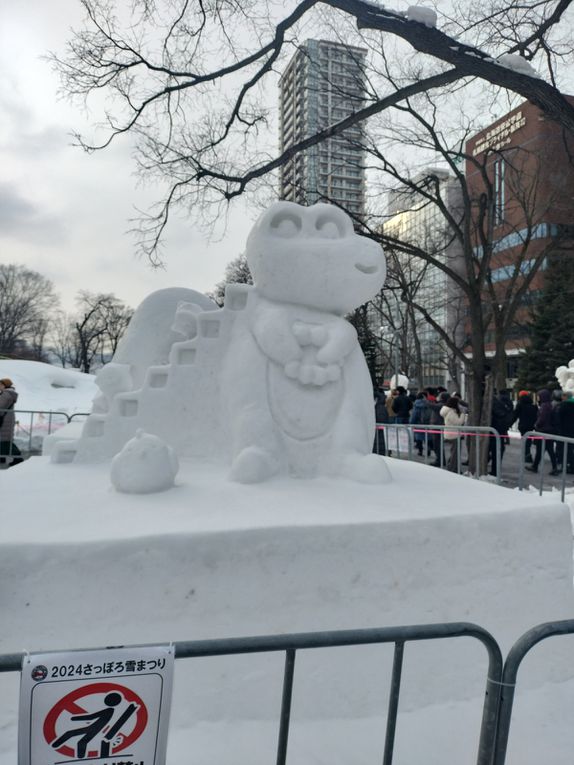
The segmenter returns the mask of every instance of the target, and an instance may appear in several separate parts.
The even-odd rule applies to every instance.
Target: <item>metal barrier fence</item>
[[[528,431],[523,435],[521,445],[521,456],[519,472],[519,491],[524,489],[527,467],[527,458],[531,453],[532,444],[536,446],[536,456],[532,465],[536,467],[535,475],[540,467],[538,482],[539,495],[542,495],[544,483],[544,457],[547,452],[553,464],[561,464],[561,501],[564,502],[567,478],[567,474],[572,474],[574,470],[574,438],[542,433],[537,431]]]
[[[415,441],[422,442],[422,455],[426,464],[429,463],[431,449],[434,453],[434,465],[441,468],[450,465],[457,468],[453,472],[462,473],[463,462],[462,457],[462,446],[465,441],[469,459],[465,462],[470,462],[470,447],[472,438],[477,446],[481,438],[489,438],[489,448],[495,458],[495,468],[497,484],[501,482],[501,461],[502,457],[501,442],[502,437],[494,427],[432,425],[426,426],[418,424],[376,423],[375,447],[377,452],[382,453],[382,445],[378,439],[385,438],[385,451],[401,459],[404,454],[410,460],[414,459]],[[475,447],[474,452],[473,477],[480,478],[481,450]],[[451,454],[448,462],[445,454],[445,443],[451,443]],[[454,439],[445,438],[445,435],[455,435]],[[422,438],[416,439],[417,433]]]
[[[89,413],[75,413],[71,415],[64,412],[49,410],[42,410],[0,409],[0,417],[7,413],[13,413],[15,417],[14,440],[17,446],[28,454],[41,451],[41,445],[44,437],[51,434],[79,417],[87,417]],[[8,442],[8,446],[3,449],[0,438],[0,453],[9,460],[17,454],[12,442]]]
[[[549,622],[536,626],[524,634],[512,647],[505,661],[500,689],[500,699],[498,707],[498,718],[493,765],[504,765],[506,756],[518,670],[522,661],[530,650],[544,639],[559,635],[574,634],[574,620],[562,620],[564,621]]]
[[[404,646],[406,642],[463,637],[475,638],[486,647],[488,658],[488,665],[486,675],[486,687],[478,748],[477,765],[492,765],[498,715],[499,693],[503,667],[501,651],[495,639],[486,630],[474,624],[462,622],[371,629],[338,631],[227,639],[177,642],[173,644],[176,659],[268,652],[285,652],[285,661],[276,760],[277,765],[286,765],[296,654],[297,650],[394,643],[394,654],[390,685],[383,759],[383,765],[392,765],[402,672]],[[12,672],[21,670],[24,654],[7,654],[0,657],[0,672]]]
[[[175,659],[271,652],[285,652],[285,660],[276,761],[277,765],[286,765],[296,654],[297,650],[394,643],[394,656],[390,685],[383,759],[383,765],[392,765],[403,662],[404,646],[407,642],[472,636],[486,647],[488,658],[486,687],[478,746],[477,765],[504,765],[506,757],[518,672],[523,659],[534,646],[547,638],[560,635],[574,634],[574,619],[540,624],[524,634],[517,640],[503,663],[501,651],[494,637],[480,626],[467,622],[405,626],[376,629],[352,630],[224,639],[175,642]],[[0,673],[20,672],[25,653],[0,655]]]

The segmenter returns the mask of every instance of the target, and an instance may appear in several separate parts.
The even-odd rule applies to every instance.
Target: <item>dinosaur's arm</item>
[[[275,307],[267,303],[259,306],[254,313],[251,323],[251,330],[260,349],[268,358],[279,364],[284,365],[301,358],[302,350],[292,331],[292,321],[288,313],[284,308]]]
[[[317,361],[322,364],[331,364],[342,363],[349,354],[357,345],[357,334],[355,328],[348,322],[341,318],[337,318],[325,325],[326,335],[326,339],[317,353]]]

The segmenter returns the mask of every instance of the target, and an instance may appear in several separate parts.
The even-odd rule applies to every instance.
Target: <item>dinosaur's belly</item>
[[[291,438],[299,440],[310,440],[324,435],[330,431],[340,408],[343,397],[344,384],[342,376],[339,380],[320,386],[303,384],[286,376],[282,367],[269,361],[267,375],[268,398],[272,416],[280,429]]]

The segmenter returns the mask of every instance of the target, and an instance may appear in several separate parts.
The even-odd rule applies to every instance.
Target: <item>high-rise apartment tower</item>
[[[280,80],[280,151],[284,150],[321,129],[340,121],[363,107],[365,98],[365,49],[319,40],[307,40],[292,58]],[[354,125],[337,136],[329,138],[297,155],[281,168],[279,195],[281,199],[309,205],[319,201],[330,201],[338,204],[352,214],[360,217],[364,212],[365,183],[361,125]]]

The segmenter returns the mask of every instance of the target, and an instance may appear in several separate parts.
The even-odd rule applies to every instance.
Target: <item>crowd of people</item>
[[[526,391],[520,391],[513,421],[517,421],[519,430],[522,436],[531,429],[546,435],[558,435],[574,439],[574,394],[556,390],[551,393],[547,388],[538,392],[537,405],[533,400],[530,394]],[[534,440],[535,454],[533,459],[532,454],[533,439],[528,438],[526,445],[526,455],[525,460],[531,464],[527,465],[526,469],[534,473],[538,472],[544,450],[548,454],[551,464],[551,475],[559,475],[566,460],[566,473],[574,474],[574,444],[568,444],[565,450],[564,443],[551,438],[539,439]]]
[[[553,435],[574,438],[574,394],[544,389],[535,394],[524,390],[520,391],[514,404],[509,390],[502,390],[494,394],[490,425],[499,435],[489,437],[489,473],[496,476],[509,440],[508,431],[515,423],[522,437],[532,430],[542,435],[527,438],[525,443],[527,470],[537,473],[545,451],[551,461],[551,475],[559,475],[566,460],[566,473],[574,473],[574,444],[567,444],[548,437]],[[428,387],[416,393],[409,392],[403,387],[399,386],[387,394],[381,386],[374,391],[376,420],[379,425],[406,424],[415,425],[413,439],[418,455],[434,456],[433,466],[441,466],[458,473],[468,460],[461,462],[461,430],[447,431],[447,427],[458,427],[467,424],[469,407],[458,392],[450,394],[442,387]],[[393,454],[387,448],[383,429],[377,430],[373,451],[381,454]],[[445,426],[437,430],[433,426]],[[497,457],[497,450],[500,454],[500,463]]]
[[[444,426],[459,427],[466,424],[468,409],[468,405],[457,392],[449,395],[446,389],[441,387],[428,387],[416,394],[410,393],[401,385],[387,395],[382,388],[375,389],[375,413],[378,424],[409,424],[422,426],[414,431],[414,443],[419,455],[422,456],[426,448],[427,456],[434,455],[433,465],[439,467],[444,465],[453,472],[460,472],[458,439],[459,431],[445,431],[435,430],[433,426]],[[379,454],[387,453],[384,434],[378,431],[374,449]],[[441,457],[441,447],[444,451]]]

